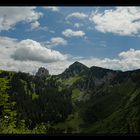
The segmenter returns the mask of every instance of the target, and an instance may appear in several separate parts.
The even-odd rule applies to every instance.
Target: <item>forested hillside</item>
[[[64,133],[101,134],[140,134],[140,70],[129,71],[125,72],[106,69],[94,66],[90,68],[78,62],[75,62],[61,74],[57,75],[36,76],[25,73],[20,72],[4,71],[0,70],[0,133],[9,134],[9,133],[20,134],[51,134]]]

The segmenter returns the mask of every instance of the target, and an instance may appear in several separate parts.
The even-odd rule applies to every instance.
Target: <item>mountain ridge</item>
[[[140,108],[139,104],[140,98],[140,69],[135,70],[131,71],[120,71],[114,70],[93,66],[89,68],[81,63],[79,62],[75,62],[66,69],[65,71],[58,75],[48,75],[43,78],[26,73],[18,72],[0,71],[0,95],[5,103],[4,106],[8,100],[8,104],[12,104],[12,102],[15,102],[14,110],[9,107],[10,112],[16,111],[16,116],[10,120],[16,119],[15,120],[16,123],[10,122],[16,126],[11,128],[10,124],[5,124],[9,128],[11,133],[21,133],[22,131],[25,133],[47,134],[50,133],[56,134],[57,133],[63,133],[102,134],[140,134]],[[9,133],[6,129],[1,126],[0,125],[0,129],[5,133]],[[1,107],[3,108],[0,112],[0,114],[6,113],[5,107]],[[6,97],[2,92],[5,88],[6,85],[9,88],[5,91]],[[0,115],[0,120],[1,118],[3,123],[7,123],[2,119],[5,115]],[[9,99],[4,100],[7,96]],[[2,84],[5,80],[5,85]],[[9,114],[6,115],[11,118]],[[21,128],[21,124],[23,125]]]

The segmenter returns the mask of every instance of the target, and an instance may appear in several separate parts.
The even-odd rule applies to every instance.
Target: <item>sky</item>
[[[35,74],[40,67],[44,67],[48,69],[50,74],[60,74],[73,63],[76,61],[78,61],[84,64],[89,67],[93,66],[97,66],[111,69],[116,70],[120,70],[124,71],[138,69],[140,68],[140,7],[110,7],[102,7],[94,6],[88,7],[64,6],[56,7],[58,6],[17,7],[8,7],[0,7],[0,69],[5,70],[26,72],[31,74]]]

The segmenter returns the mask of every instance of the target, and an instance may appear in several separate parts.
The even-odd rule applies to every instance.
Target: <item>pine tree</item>
[[[0,133],[13,133],[15,130],[16,124],[15,126],[16,120],[15,121],[16,117],[16,111],[14,111],[15,102],[10,102],[8,93],[7,92],[7,91],[9,88],[7,85],[9,81],[5,78],[0,78]]]

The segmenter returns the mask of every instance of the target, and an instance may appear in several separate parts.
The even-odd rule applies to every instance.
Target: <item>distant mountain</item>
[[[71,65],[70,64],[69,68],[66,69],[61,75],[62,77],[67,78],[74,76],[75,76],[81,73],[89,70],[89,68],[81,63],[77,61],[75,62]]]
[[[56,75],[47,75],[43,79],[38,76],[33,76],[26,73],[17,72],[0,71],[0,91],[1,103],[1,110],[0,115],[2,112],[6,112],[4,105],[6,105],[6,99],[9,103],[16,102],[14,109],[17,114],[15,117],[16,121],[15,126],[17,127],[12,127],[13,133],[43,133],[43,134],[50,133],[52,134],[61,133],[104,134],[139,134],[140,132],[140,70],[127,71],[125,72],[112,70],[99,67],[93,66],[89,68],[81,63],[75,62],[66,69],[62,74]],[[8,133],[12,131],[6,132],[7,128],[3,128],[4,125],[0,126],[0,130]],[[7,84],[8,88],[4,93],[8,95],[4,96],[3,92]],[[5,98],[9,95],[9,100]],[[5,116],[1,115],[0,118],[1,119]],[[13,111],[10,107],[9,110]],[[2,122],[5,123],[4,119]],[[11,131],[11,124],[10,129]]]

